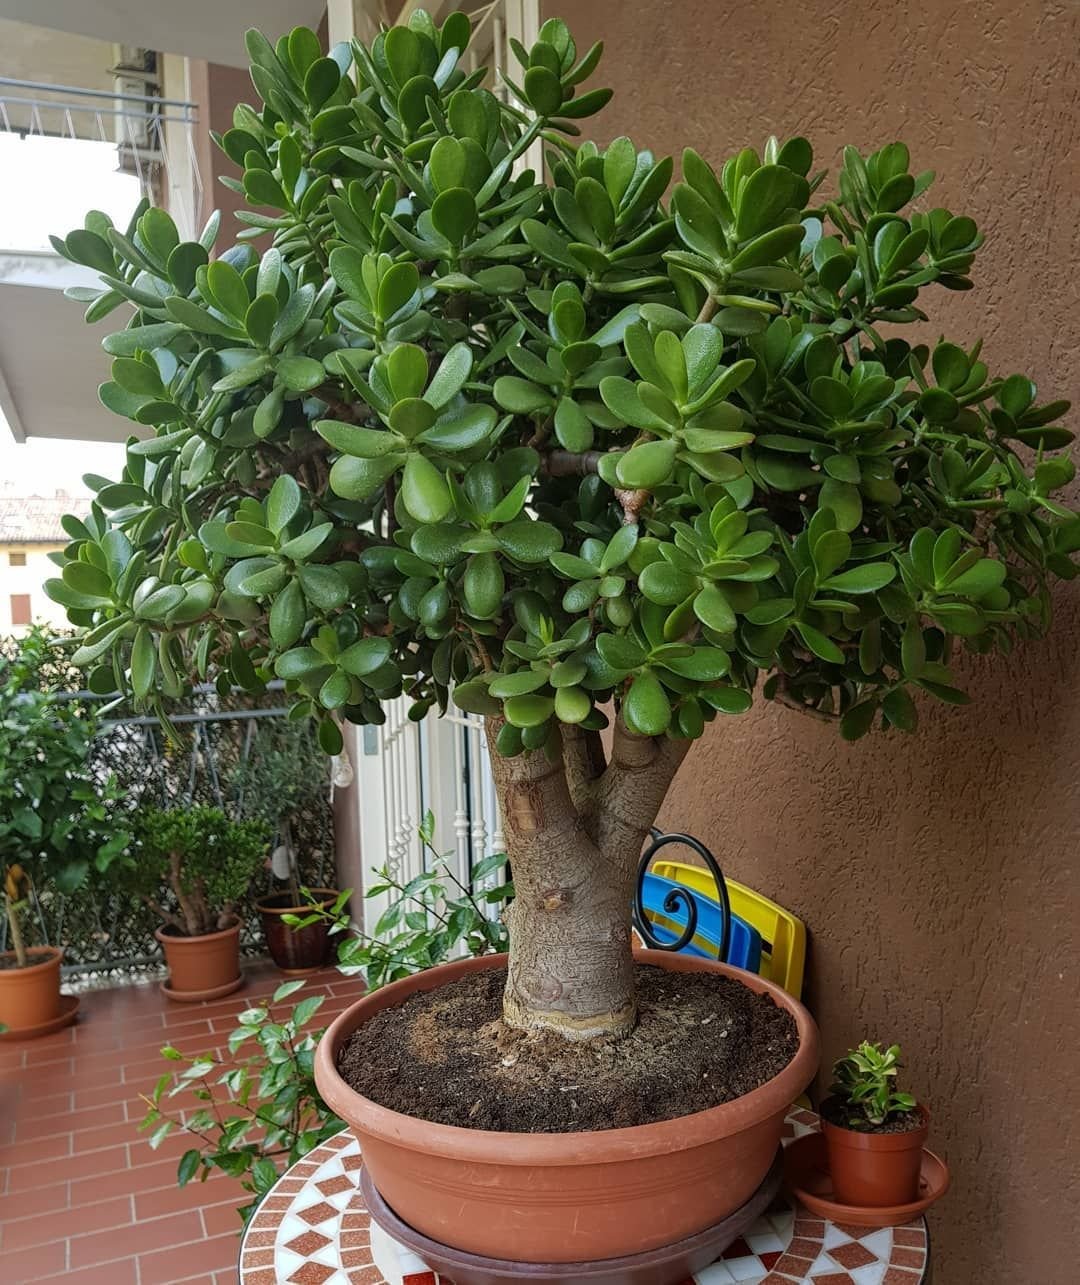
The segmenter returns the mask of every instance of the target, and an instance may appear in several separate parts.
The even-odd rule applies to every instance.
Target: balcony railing
[[[115,170],[136,178],[139,193],[171,212],[183,237],[194,238],[204,189],[195,144],[198,119],[197,105],[187,101],[0,77],[0,137],[7,135],[25,139],[50,138],[104,144],[115,149]]]

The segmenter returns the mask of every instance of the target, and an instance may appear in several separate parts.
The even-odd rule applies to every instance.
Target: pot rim
[[[315,1048],[315,1079],[325,1101],[342,1119],[362,1119],[361,1131],[399,1147],[461,1161],[490,1164],[495,1154],[499,1164],[521,1166],[566,1166],[569,1157],[581,1157],[578,1163],[604,1164],[693,1149],[715,1139],[735,1135],[787,1109],[811,1081],[819,1064],[820,1038],[815,1022],[804,1006],[771,981],[726,964],[653,950],[635,950],[635,961],[682,971],[713,971],[741,982],[759,994],[767,994],[794,1017],[800,1042],[793,1059],[776,1076],[745,1095],[706,1110],[647,1124],[606,1130],[548,1133],[473,1130],[408,1116],[378,1104],[350,1088],[336,1070],[337,1053],[346,1038],[361,1025],[371,1001],[393,995],[402,1001],[416,991],[434,989],[470,972],[506,967],[507,955],[488,955],[445,963],[389,985],[358,1000],[332,1022]],[[383,1002],[375,1012],[395,1005]]]
[[[43,971],[62,961],[65,948],[48,945],[27,947],[27,956],[44,956],[39,960],[22,967],[0,969],[0,985],[5,976],[13,975],[23,977],[36,971]],[[0,958],[9,959],[17,959],[16,953],[13,949],[0,952]]]
[[[269,893],[255,900],[256,909],[262,914],[279,915],[290,913],[298,913],[315,908],[311,903],[281,907],[267,907],[262,903],[272,897],[290,896],[288,890],[277,893]],[[307,891],[320,899],[315,905],[322,907],[333,904],[340,895],[340,891],[326,888],[312,888]]]
[[[821,1115],[821,1131],[828,1138],[833,1137],[840,1146],[862,1150],[895,1151],[914,1149],[916,1142],[922,1149],[929,1129],[930,1111],[925,1104],[917,1102],[914,1109],[919,1113],[922,1122],[911,1129],[896,1133],[877,1133],[849,1128],[835,1124]]]
[[[204,934],[192,936],[166,932],[164,926],[156,927],[154,933],[155,939],[164,946],[165,944],[186,946],[216,940],[234,934],[238,934],[241,926],[240,916],[232,915],[232,922],[228,927]]]

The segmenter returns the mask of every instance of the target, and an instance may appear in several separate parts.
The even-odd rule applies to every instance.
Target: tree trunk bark
[[[487,721],[492,760],[516,894],[507,912],[510,954],[503,1020],[517,1029],[554,1031],[569,1039],[622,1036],[633,1030],[636,1020],[631,933],[631,907],[637,863],[643,843],[688,746],[688,742],[637,737],[621,724],[616,725],[610,764],[605,762],[598,734],[562,727],[561,754],[551,758],[543,751],[526,752],[512,759],[502,759],[493,745],[501,722],[491,717]]]

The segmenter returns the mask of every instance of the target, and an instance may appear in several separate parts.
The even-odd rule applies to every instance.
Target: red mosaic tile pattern
[[[362,1163],[358,1141],[345,1132],[314,1151],[278,1183],[260,1211],[244,1243],[241,1285],[278,1285],[281,1281],[301,1285],[453,1285],[370,1222],[356,1187],[356,1174]],[[682,1285],[891,1285],[918,1285],[924,1279],[928,1246],[925,1224],[921,1220],[898,1229],[866,1229],[832,1224],[785,1200],[778,1200],[748,1232],[728,1248],[718,1261]],[[818,1128],[816,1114],[796,1107],[785,1122],[785,1142]],[[268,1276],[264,1235],[272,1231],[274,1277]]]
[[[249,1199],[236,1182],[222,1175],[181,1189],[176,1186],[176,1165],[188,1142],[173,1135],[155,1152],[135,1126],[146,1110],[138,1095],[150,1092],[165,1066],[158,1050],[168,1042],[193,1055],[221,1048],[239,1013],[277,988],[282,976],[270,965],[249,968],[246,987],[225,999],[198,1004],[171,1003],[154,984],[93,990],[82,995],[79,1020],[72,1027],[32,1041],[0,1043],[0,1279],[9,1285],[237,1285],[240,1222],[236,1210]],[[357,984],[330,970],[308,982],[310,992],[328,995],[323,1011],[329,1018],[356,1000]],[[255,1266],[268,1273],[268,1285],[280,1285],[273,1269],[274,1239],[252,1243],[250,1252],[270,1255]]]

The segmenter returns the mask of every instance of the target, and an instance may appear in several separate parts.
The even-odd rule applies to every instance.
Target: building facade
[[[87,511],[89,502],[59,492],[50,497],[18,495],[0,490],[0,637],[23,634],[33,622],[68,628],[64,608],[48,599],[44,588],[46,580],[59,573],[50,555],[60,551],[67,541],[60,519],[66,513]]]

